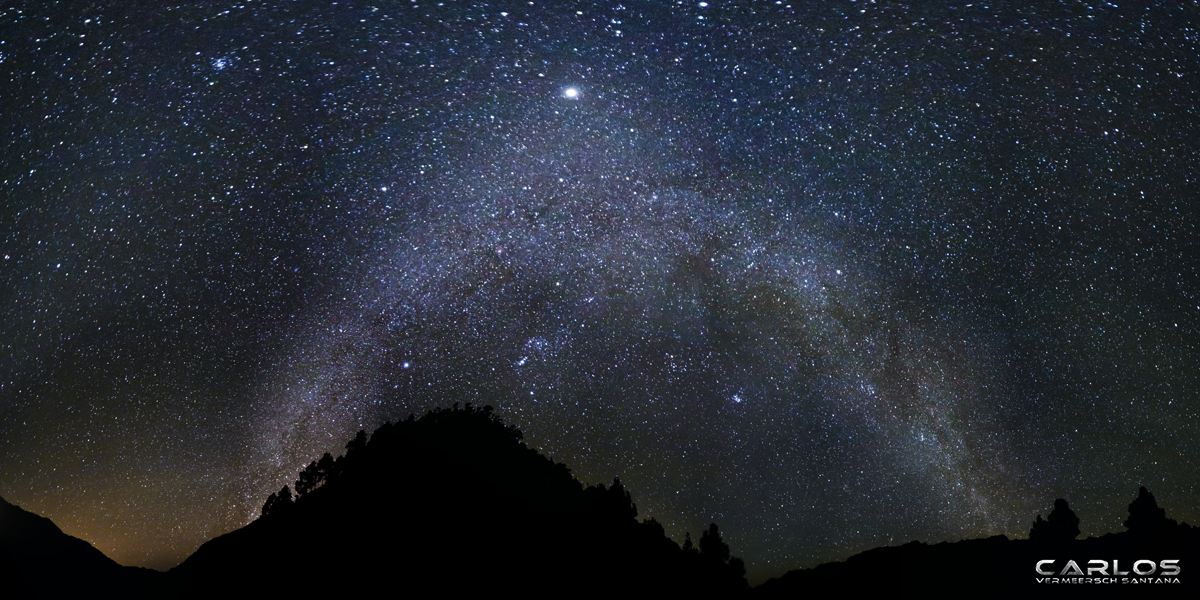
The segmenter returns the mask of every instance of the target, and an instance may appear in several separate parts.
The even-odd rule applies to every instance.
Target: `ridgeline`
[[[356,435],[340,458],[327,454],[301,471],[297,482],[268,497],[259,520],[205,543],[192,556],[167,573],[119,565],[85,542],[63,534],[52,522],[0,500],[0,567],[7,592],[61,596],[113,588],[126,596],[209,596],[236,590],[238,595],[300,593],[307,597],[380,591],[421,596],[510,593],[541,597],[626,595],[711,598],[747,595],[786,598],[851,590],[886,595],[900,592],[969,592],[1091,597],[1126,596],[1134,589],[1156,596],[1193,597],[1200,581],[1200,529],[1168,519],[1145,487],[1130,506],[1125,532],[1077,541],[1079,521],[1064,499],[1057,500],[1047,519],[1033,521],[1029,540],[1010,540],[1004,536],[930,545],[919,542],[870,550],[838,562],[790,572],[749,590],[742,560],[732,556],[715,523],[702,533],[698,545],[674,543],[655,520],[638,521],[636,506],[620,481],[585,488],[566,468],[522,444],[520,431],[494,418],[492,409],[454,406]]]

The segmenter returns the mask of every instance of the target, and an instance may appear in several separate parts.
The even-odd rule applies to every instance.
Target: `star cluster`
[[[598,2],[302,2],[55,4],[0,8],[0,68],[6,145],[0,155],[0,496],[46,516],[122,563],[168,569],[208,539],[255,519],[264,499],[325,450],[337,454],[354,432],[457,401],[488,405],[587,484],[621,477],[640,509],[678,539],[716,521],[753,582],[883,544],[1026,534],[1033,516],[1065,496],[1091,535],[1117,530],[1137,486],[1148,485],[1170,516],[1195,523],[1200,472],[1197,347],[1200,8],[1196,3]]]

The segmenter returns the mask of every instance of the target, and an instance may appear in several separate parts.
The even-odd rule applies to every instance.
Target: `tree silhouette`
[[[360,430],[352,440],[346,444],[346,457],[353,455],[357,455],[358,451],[366,447],[368,439],[364,430]]]
[[[597,508],[611,515],[614,519],[625,520],[634,520],[637,515],[637,509],[630,495],[618,477],[615,477],[611,487],[607,488],[602,484],[595,486],[589,487],[587,493],[594,495]]]
[[[716,579],[721,582],[725,592],[732,592],[746,589],[747,585],[744,578],[745,572],[744,562],[740,558],[731,556],[730,548],[722,539],[717,525],[713,522],[707,530],[702,533],[699,545],[699,555],[701,563],[715,572]]]
[[[1129,516],[1123,525],[1131,532],[1140,534],[1157,533],[1177,524],[1174,520],[1168,519],[1165,515],[1165,509],[1159,508],[1153,495],[1145,487],[1141,485],[1138,497],[1128,506]]]
[[[1044,541],[1049,539],[1052,537],[1050,524],[1045,520],[1043,520],[1042,515],[1038,514],[1035,521],[1032,526],[1029,535],[1029,539],[1035,541]]]
[[[1030,539],[1035,541],[1050,542],[1057,542],[1073,540],[1080,534],[1079,524],[1080,520],[1069,507],[1066,499],[1055,499],[1054,509],[1044,521],[1039,514],[1030,531]]]
[[[300,472],[295,484],[295,488],[297,499],[303,498],[316,487],[317,481],[317,462],[313,461]]]
[[[327,451],[317,463],[317,487],[336,476],[335,465],[335,460]]]
[[[281,490],[279,496],[278,502],[282,505],[289,505],[293,504],[293,497],[291,491],[286,484]]]
[[[275,493],[271,493],[264,504],[262,508],[261,514],[265,516],[269,514],[273,511],[275,503],[277,502],[277,496]]]
[[[361,431],[346,446],[346,454],[335,459],[329,453],[303,467],[294,486],[271,495],[263,506],[263,518],[257,524],[216,539],[179,567],[178,577],[202,588],[235,576],[267,587],[269,582],[309,576],[308,557],[322,555],[328,570],[360,577],[392,571],[399,564],[414,577],[445,583],[450,590],[481,592],[493,581],[518,575],[529,595],[563,595],[589,581],[604,580],[621,589],[637,589],[648,596],[734,594],[746,589],[743,561],[732,557],[715,524],[704,531],[697,549],[689,535],[683,551],[654,519],[638,522],[638,508],[621,479],[585,488],[563,464],[553,462],[521,442],[521,432],[495,418],[490,407],[455,406],[380,427],[369,438]],[[466,540],[497,524],[522,535],[496,536],[473,542],[488,560],[464,564],[459,560]],[[479,498],[487,498],[491,513],[479,512]],[[421,515],[417,518],[396,519],[396,515]]]
[[[271,514],[283,512],[293,505],[293,499],[291,491],[289,487],[285,484],[278,494],[273,493],[269,496],[262,509],[262,515],[265,516]]]
[[[721,539],[718,526],[713,522],[708,529],[702,533],[699,546],[701,556],[710,560],[714,560],[724,563],[728,561],[730,556],[730,550],[728,545]]]
[[[337,475],[337,466],[334,459],[330,453],[326,452],[319,461],[313,461],[301,471],[295,485],[298,499],[306,496]]]

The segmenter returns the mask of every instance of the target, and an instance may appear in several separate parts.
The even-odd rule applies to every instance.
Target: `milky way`
[[[677,540],[715,521],[754,581],[879,545],[1003,534],[1022,537],[1056,497],[1067,497],[1089,535],[1118,530],[1138,485],[1148,486],[1173,518],[1196,521],[1200,457],[1197,408],[1197,72],[1200,11],[1196,4],[1005,3],[916,6],[894,3],[380,3],[254,2],[179,6],[7,8],[0,15],[6,144],[0,162],[4,366],[0,376],[0,496],[46,516],[123,563],[170,568],[204,541],[255,519],[265,498],[326,450],[336,453],[356,431],[456,402],[492,405],[537,448],[590,484],[622,477],[644,517],[656,517]]]

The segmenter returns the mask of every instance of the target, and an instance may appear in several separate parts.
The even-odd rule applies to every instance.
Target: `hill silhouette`
[[[699,549],[683,548],[668,538],[656,521],[638,521],[636,507],[620,482],[584,488],[563,464],[554,463],[521,443],[521,432],[494,419],[490,407],[477,408],[435,410],[423,417],[381,427],[369,439],[361,432],[341,458],[323,457],[301,473],[294,502],[288,487],[269,498],[261,518],[241,529],[213,539],[169,573],[172,585],[191,592],[220,591],[233,587],[277,594],[283,585],[309,594],[350,592],[363,582],[385,582],[396,590],[454,595],[507,589],[515,593],[591,595],[589,590],[610,589],[669,595],[738,593],[747,589],[741,560],[731,557],[714,524],[705,532]]]
[[[97,583],[120,585],[125,590],[140,590],[156,582],[161,574],[147,569],[121,566],[85,541],[65,534],[51,520],[29,512],[0,498],[0,573],[4,573],[3,588],[5,592],[25,595],[46,594],[54,596],[91,589]]]
[[[981,591],[991,595],[1032,594],[1039,597],[1129,597],[1135,594],[1148,594],[1154,597],[1196,597],[1200,584],[1200,529],[1168,519],[1144,486],[1129,510],[1128,531],[1077,540],[1079,521],[1063,499],[1055,500],[1055,510],[1045,522],[1039,514],[1028,539],[1009,540],[1005,535],[931,545],[916,541],[895,547],[882,547],[862,552],[843,561],[823,564],[811,569],[796,569],[753,588],[754,595],[763,598],[794,598],[801,594],[850,591],[880,594]]]
[[[53,522],[0,500],[0,568],[8,592],[61,595],[113,588],[133,597],[204,596],[236,590],[240,595],[292,593],[315,595],[379,592],[454,595],[502,590],[538,596],[621,594],[712,597],[745,595],[788,598],[825,593],[973,592],[1114,598],[1145,591],[1156,597],[1195,597],[1200,583],[1200,529],[1171,520],[1144,486],[1130,505],[1125,532],[1077,540],[1079,520],[1064,499],[1057,499],[1047,521],[1038,516],[1027,539],[1011,540],[1003,536],[932,545],[918,542],[869,550],[842,561],[790,572],[749,591],[742,561],[732,555],[715,523],[679,547],[655,520],[638,521],[636,506],[620,481],[585,488],[566,468],[522,444],[519,430],[501,423],[490,410],[458,406],[382,427],[369,437],[361,431],[338,459],[327,454],[301,471],[297,481],[267,498],[261,519],[208,542],[168,574],[118,565],[87,543],[64,534]]]

